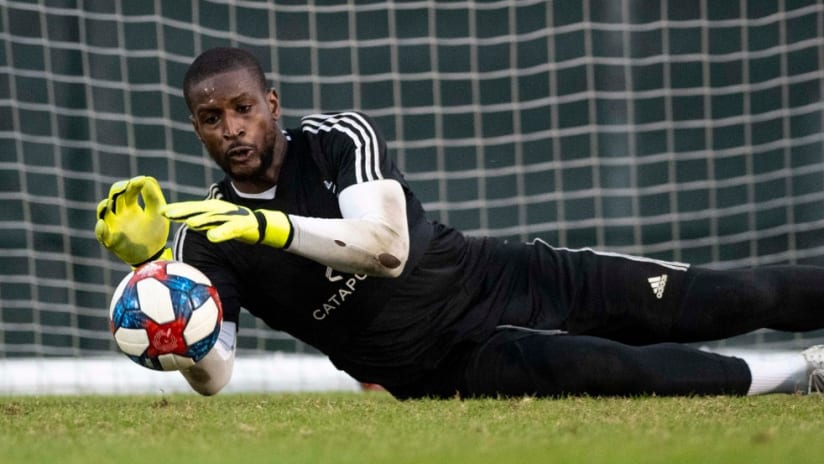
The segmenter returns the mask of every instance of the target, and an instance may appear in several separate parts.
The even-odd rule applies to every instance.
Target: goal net
[[[118,354],[107,325],[107,306],[114,287],[129,269],[104,251],[94,238],[95,207],[114,181],[145,173],[159,179],[169,201],[202,198],[209,184],[221,178],[193,134],[181,93],[182,74],[195,55],[212,46],[239,45],[256,54],[282,99],[284,125],[292,128],[305,113],[355,108],[374,115],[389,141],[389,147],[433,218],[469,232],[523,240],[539,238],[558,247],[588,247],[723,268],[780,263],[824,264],[824,168],[823,139],[824,3],[812,0],[585,0],[581,2],[548,2],[544,0],[363,2],[328,0],[301,2],[194,0],[188,1],[0,0],[0,356],[0,360],[84,359]],[[283,352],[311,355],[316,351],[286,335],[266,329],[244,313],[239,344],[241,355]],[[742,343],[762,348],[787,348],[810,344],[823,334],[784,334],[763,331],[740,338]]]

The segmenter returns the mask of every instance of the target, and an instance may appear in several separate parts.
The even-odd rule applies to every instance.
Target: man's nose
[[[223,134],[224,138],[233,138],[241,136],[245,134],[245,130],[242,122],[239,118],[229,117],[228,116],[224,119]]]

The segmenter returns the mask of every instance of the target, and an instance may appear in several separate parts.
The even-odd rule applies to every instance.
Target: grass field
[[[309,393],[305,394],[227,395],[205,398],[189,395],[158,396],[0,397],[0,461],[4,463],[266,463],[499,463],[716,463],[819,463],[824,452],[824,395],[744,397],[595,399],[591,398],[440,401],[430,400],[399,402],[382,393]]]

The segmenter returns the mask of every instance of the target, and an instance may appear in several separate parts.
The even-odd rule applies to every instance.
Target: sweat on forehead
[[[257,83],[261,91],[265,91],[267,87],[265,75],[257,59],[249,52],[242,49],[230,47],[220,47],[207,50],[195,58],[185,74],[183,82],[183,91],[187,106],[191,109],[190,93],[197,89],[197,85],[213,75],[241,69],[248,71],[250,75]]]

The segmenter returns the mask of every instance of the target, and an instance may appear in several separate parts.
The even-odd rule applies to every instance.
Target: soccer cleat
[[[824,392],[824,345],[815,345],[801,352],[802,355],[809,365],[808,394],[814,391],[820,393]]]

